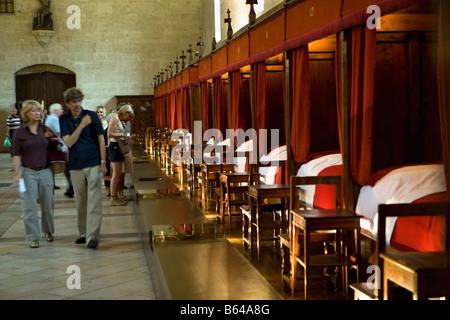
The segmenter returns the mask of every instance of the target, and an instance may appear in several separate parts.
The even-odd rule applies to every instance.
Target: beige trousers
[[[78,228],[80,235],[86,237],[87,244],[91,240],[100,241],[100,230],[102,218],[102,205],[101,190],[102,180],[99,173],[99,166],[94,166],[79,170],[70,170],[70,173],[74,190],[74,196],[76,200],[78,215]]]

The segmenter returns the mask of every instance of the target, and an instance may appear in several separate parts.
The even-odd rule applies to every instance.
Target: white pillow
[[[446,191],[446,184],[443,164],[433,164],[431,165],[422,165],[408,166],[393,170],[378,181],[373,187],[369,186],[364,186],[361,188],[357,203],[356,212],[371,220],[372,220],[372,234],[376,239],[378,228],[378,204],[411,203],[425,196],[432,194]],[[386,219],[386,240],[389,244],[395,224],[396,217]]]

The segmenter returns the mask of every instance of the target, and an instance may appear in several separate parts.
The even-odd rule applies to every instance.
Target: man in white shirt
[[[45,121],[45,125],[51,129],[60,139],[63,144],[64,150],[68,150],[64,143],[61,137],[59,118],[64,111],[62,105],[57,103],[53,103],[55,104],[50,105],[49,110],[50,114]],[[72,198],[74,194],[72,183],[70,177],[70,173],[68,167],[67,161],[66,160],[64,172],[68,182],[68,187],[65,192],[64,195],[70,198]]]

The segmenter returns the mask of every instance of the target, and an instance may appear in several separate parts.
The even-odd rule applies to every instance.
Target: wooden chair
[[[414,300],[421,300],[430,297],[443,297],[450,298],[450,228],[446,225],[450,216],[450,202],[443,202],[441,203],[423,203],[379,205],[378,216],[378,236],[377,240],[378,262],[382,275],[382,286],[379,287],[377,295],[380,300],[382,296],[386,300],[392,299],[394,292],[394,283],[399,286],[404,288],[411,292]],[[399,252],[401,251],[389,252],[386,251],[386,217],[394,217],[416,216],[444,216],[443,252]]]
[[[256,217],[252,216],[252,211],[256,210],[250,210],[250,204],[241,206],[242,218],[242,236],[244,244],[247,244],[250,250],[252,249],[253,237],[253,229],[273,229],[275,233],[275,236],[265,240],[279,240],[279,235],[278,230],[283,229],[288,223],[287,219],[284,219],[286,211],[286,207],[284,201],[282,200],[277,203],[265,203],[261,204],[261,210],[263,215],[271,215],[270,219],[275,223],[267,224],[263,226],[258,226],[256,222]],[[271,164],[264,164],[259,162],[255,164],[248,162],[248,171],[249,173],[248,186],[253,186],[258,185],[261,183],[260,179],[255,179],[255,174],[258,174],[260,168],[274,166]],[[285,168],[285,162],[280,160],[280,165],[282,177],[284,178]],[[259,242],[257,243],[258,251],[258,258],[259,256]]]
[[[314,185],[334,185],[336,189],[335,194],[335,209],[341,208],[341,176],[291,176],[290,183],[290,196],[289,217],[289,221],[292,221],[292,211],[302,208],[307,210],[308,206],[304,200],[303,190],[299,186]],[[291,249],[292,227],[290,222],[288,233],[280,234],[281,260],[281,281],[284,283],[290,284],[291,280]],[[328,254],[329,247],[327,243],[334,240],[334,233],[326,232],[315,232],[311,234],[310,242],[323,242],[324,246],[324,252]],[[302,243],[303,239],[300,234],[300,240]]]
[[[221,173],[234,171],[234,164],[227,164],[224,156],[220,164],[202,164],[201,179],[202,180],[198,182],[201,184],[201,200],[199,195],[200,203],[208,207],[209,195],[215,196],[217,200],[221,197],[220,192],[219,178]],[[216,205],[216,213],[219,207]],[[221,148],[225,149],[226,145]],[[216,156],[216,154],[212,154],[212,156]],[[225,154],[223,149],[222,154]],[[216,152],[218,147],[216,145]],[[200,184],[199,187],[200,190]]]
[[[246,172],[232,172],[228,173],[222,173],[220,177],[220,192],[219,207],[220,219],[223,223],[225,212],[227,213],[230,227],[231,228],[232,207],[239,206],[239,207],[248,204],[248,200],[247,196],[248,188],[249,174]],[[253,184],[258,183],[261,174],[257,173],[253,175]]]

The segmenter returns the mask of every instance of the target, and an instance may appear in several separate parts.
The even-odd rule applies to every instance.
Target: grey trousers
[[[22,212],[24,224],[26,240],[42,240],[42,233],[54,232],[54,218],[53,214],[54,196],[54,183],[53,174],[50,168],[38,171],[27,168],[22,168],[22,176],[26,189],[25,193],[23,194],[22,207]],[[37,210],[37,202],[38,198],[41,209],[41,226],[39,226],[39,220]]]
[[[81,237],[86,237],[87,243],[91,240],[100,241],[100,230],[102,218],[102,207],[101,190],[102,180],[99,173],[99,166],[94,167],[90,167],[80,170],[70,170],[70,173],[74,190],[78,214],[78,229]]]

